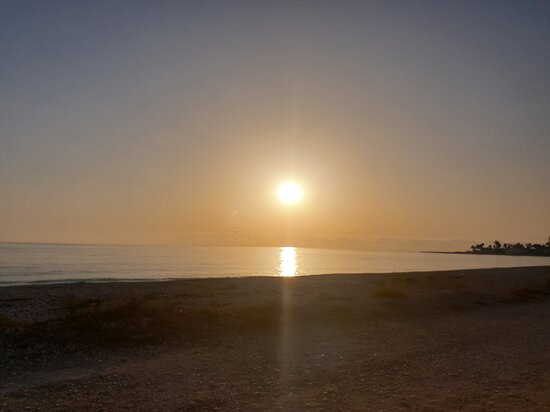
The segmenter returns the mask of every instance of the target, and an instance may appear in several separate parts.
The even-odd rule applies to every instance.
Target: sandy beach
[[[184,280],[168,282],[73,284],[1,287],[0,291],[0,411],[43,410],[113,411],[118,410],[168,411],[205,410],[550,410],[550,267],[519,268],[373,275],[332,275],[289,278],[257,278]]]

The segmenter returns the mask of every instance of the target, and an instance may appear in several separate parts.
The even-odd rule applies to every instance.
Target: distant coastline
[[[422,253],[462,254],[475,255],[493,255],[516,256],[537,256],[546,257],[550,256],[550,236],[546,244],[528,243],[524,244],[519,242],[515,243],[502,243],[496,239],[492,244],[487,245],[483,243],[476,244],[471,246],[469,251],[426,251]]]
[[[422,251],[419,253],[442,254],[452,254],[475,255],[493,255],[498,256],[496,255],[507,256],[522,256],[549,257],[550,254],[543,254],[521,253],[514,254],[510,253],[478,253],[470,251]]]

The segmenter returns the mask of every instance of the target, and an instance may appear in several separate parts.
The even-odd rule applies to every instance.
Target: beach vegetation
[[[483,243],[475,244],[470,247],[470,251],[465,253],[496,255],[512,255],[535,256],[550,256],[550,236],[549,239],[545,244],[533,243],[528,243],[524,244],[519,242],[515,243],[502,243],[496,239],[492,244],[486,245]]]
[[[408,296],[404,293],[395,289],[390,288],[386,287],[380,287],[375,289],[371,292],[371,296],[376,298],[389,299],[402,299]]]

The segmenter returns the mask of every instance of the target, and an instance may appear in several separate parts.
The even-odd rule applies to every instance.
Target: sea
[[[535,266],[550,265],[550,257],[469,255],[413,252],[388,252],[285,247],[194,247],[172,246],[126,246],[0,243],[0,286],[44,283],[167,280],[183,278],[243,277],[256,276],[294,276],[324,274],[361,273],[384,273],[506,267]]]

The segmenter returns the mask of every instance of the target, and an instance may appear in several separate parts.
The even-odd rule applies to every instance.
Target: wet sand
[[[142,283],[78,284],[0,287],[0,411],[41,410],[137,410],[150,411],[221,410],[550,410],[550,267],[495,269],[374,275],[334,275],[282,278],[203,279]]]

